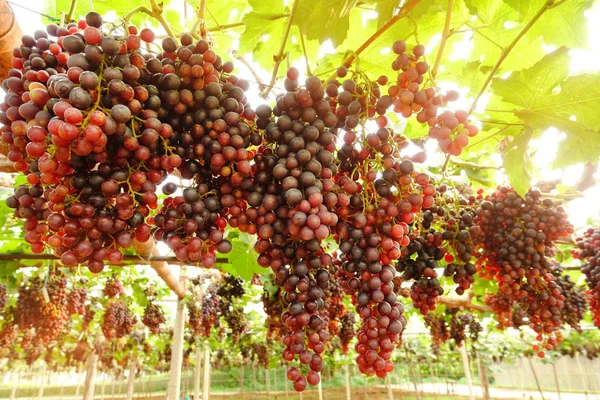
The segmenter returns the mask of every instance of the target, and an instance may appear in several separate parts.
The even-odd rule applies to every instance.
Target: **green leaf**
[[[572,48],[583,47],[587,46],[589,36],[587,30],[587,19],[584,14],[585,10],[589,9],[593,4],[594,0],[567,0],[546,11],[527,33],[529,37],[534,39],[539,37],[543,38],[545,43],[560,46],[564,45]],[[518,13],[519,20],[524,23],[529,22],[547,2],[547,0],[503,0],[509,5]]]
[[[184,31],[184,29],[182,23],[182,15],[177,11],[173,9],[167,9],[163,11],[166,20],[170,26],[175,32],[179,32],[180,33]]]
[[[531,68],[512,73],[507,79],[497,78],[494,79],[491,86],[494,94],[499,95],[503,101],[525,108],[529,108],[538,102],[543,101],[544,96],[551,94],[552,89],[559,85],[568,75],[569,71],[569,63],[568,48],[562,47],[547,55]]]
[[[242,20],[245,25],[245,29],[240,38],[239,54],[244,54],[249,52],[253,52],[254,58],[263,66],[268,66],[272,65],[274,56],[278,53],[282,37],[286,24],[287,18],[282,17],[286,11],[282,0],[250,0],[249,3],[252,7],[252,11],[244,15]]]
[[[532,130],[530,126],[525,126],[522,133],[515,137],[511,144],[506,150],[503,157],[503,166],[512,187],[514,187],[518,194],[523,196],[529,191],[531,184],[531,161],[527,149],[532,136]]]
[[[516,72],[506,79],[495,79],[492,84],[493,91],[504,101],[522,107],[513,113],[536,131],[554,127],[566,133],[567,137],[561,145],[554,163],[554,168],[563,168],[574,163],[590,161],[596,162],[600,153],[597,143],[600,139],[600,114],[596,112],[600,107],[600,75],[584,74],[567,78],[569,71],[569,61],[568,50],[563,47],[549,54],[531,68]]]
[[[264,268],[260,267],[257,262],[257,254],[252,245],[252,237],[246,233],[241,233],[238,238],[234,235],[228,235],[232,244],[232,251],[227,255],[228,263],[220,265],[221,269],[235,276],[238,276],[245,280],[250,280],[255,273],[264,273]]]
[[[322,43],[330,39],[335,48],[346,39],[347,33],[350,26],[350,14],[358,0],[297,0],[300,1],[297,7],[295,16],[293,22],[308,39],[317,39]]]
[[[376,2],[376,8],[378,16],[377,20],[378,24],[377,28],[380,28],[392,18],[394,14],[395,9],[398,7],[400,2],[397,0],[380,0]]]

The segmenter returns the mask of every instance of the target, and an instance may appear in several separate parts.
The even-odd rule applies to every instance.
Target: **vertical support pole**
[[[350,378],[349,368],[350,367],[346,364],[344,367],[345,372],[346,388],[346,400],[351,400]]]
[[[268,399],[270,396],[270,373],[268,368],[266,368],[265,371],[265,377],[266,393]]]
[[[560,386],[557,371],[556,364],[555,361],[552,365],[553,373],[555,381],[558,397],[559,400],[561,400],[561,397]]]
[[[20,381],[20,372],[16,371],[12,371],[14,372],[11,372],[12,380],[12,388],[10,394],[10,400],[14,400],[16,397],[17,389],[19,385]]]
[[[204,373],[202,389],[203,394],[202,395],[202,400],[209,400],[210,392],[210,383],[211,367],[210,352],[209,347],[207,342],[204,347]],[[178,399],[173,399],[176,400]]]
[[[183,348],[184,324],[184,319],[185,305],[184,300],[179,299],[177,305],[175,324],[174,328],[172,352],[171,358],[169,378],[167,386],[167,400],[178,400],[180,396],[180,389]]]
[[[110,375],[112,375],[111,390],[111,396],[114,400],[115,394],[115,387],[116,375],[116,371],[112,371],[114,372]]]
[[[102,400],[104,399],[105,395],[106,380],[106,376],[104,374],[102,382],[101,397]]]
[[[256,368],[254,363],[252,364],[253,382],[253,387],[255,394],[257,390],[256,385]]]
[[[83,365],[82,363],[79,363],[78,367],[77,376],[77,381],[76,392],[75,397],[79,397],[80,393],[81,382]]]
[[[319,400],[323,400],[323,396],[322,383],[322,377],[321,375],[321,379],[318,384],[318,392]]]
[[[391,383],[391,376],[388,374],[386,377],[386,383],[388,400],[394,400],[392,388]]]
[[[285,392],[286,400],[290,399],[289,398],[289,380],[287,377],[287,375],[285,369],[283,370],[284,372],[285,390]]]
[[[242,363],[240,367],[240,375],[239,379],[240,393],[243,393],[244,391],[244,364]]]
[[[443,367],[445,380],[446,385],[446,389],[447,395],[450,395],[449,381],[448,376],[448,372],[446,360],[444,360],[444,369]]]
[[[86,365],[86,375],[84,385],[84,393],[83,400],[93,400],[94,398],[96,371],[97,362],[99,357],[95,351],[91,351],[87,358]]]
[[[134,386],[135,382],[135,378],[137,370],[137,361],[135,357],[131,357],[133,358],[130,360],[129,377],[128,375],[127,394],[126,399],[128,400],[132,400],[133,398]]]
[[[417,381],[414,369],[413,362],[411,358],[408,359],[409,363],[409,367],[410,379],[412,380],[415,392],[415,395],[417,400],[421,400],[421,397],[419,389],[417,383]]]
[[[43,367],[40,373],[41,373],[40,386],[38,392],[38,400],[41,400],[43,396],[44,392],[45,382],[46,375],[46,371],[45,367]]]
[[[540,385],[539,380],[532,361],[530,357],[527,358],[530,368],[533,374],[536,384],[541,396],[542,400],[545,400],[544,397],[542,389]]]
[[[474,400],[473,388],[472,383],[472,379],[469,366],[469,361],[467,352],[466,348],[466,344],[462,344],[464,345],[458,347],[460,351],[463,364],[464,371],[467,382],[468,389],[469,393],[469,398],[470,400]]]
[[[478,352],[476,352],[476,359],[479,372],[480,380],[481,383],[483,400],[490,400],[489,387],[489,379],[487,375],[487,369],[486,364],[482,362]]]
[[[195,367],[194,370],[194,393],[193,400],[200,400],[201,375],[202,371],[202,354],[203,350],[198,341],[196,347]]]
[[[429,368],[430,372],[430,376],[432,381],[433,388],[433,392],[434,400],[437,400],[437,383],[435,377],[434,371],[433,364],[430,358],[427,358]]]

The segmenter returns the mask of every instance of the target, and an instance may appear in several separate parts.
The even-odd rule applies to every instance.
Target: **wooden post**
[[[469,394],[469,398],[470,400],[474,400],[472,381],[469,365],[469,361],[467,352],[466,348],[466,344],[461,345],[463,346],[459,346],[459,350],[461,354],[465,376],[466,377]]]
[[[91,351],[87,358],[86,367],[86,375],[84,385],[84,393],[83,400],[93,400],[94,398],[96,371],[97,362],[99,357],[95,351]]]
[[[266,393],[268,399],[270,395],[270,374],[269,369],[265,369],[265,375]]]
[[[79,397],[80,391],[81,382],[82,374],[82,370],[83,364],[81,363],[80,362],[78,366],[77,377],[77,381],[76,392],[75,397]]]
[[[289,378],[288,380],[287,375],[285,369],[283,370],[284,372],[285,390],[286,400],[289,399]]]
[[[351,396],[350,379],[349,366],[346,364],[344,367],[345,371],[346,383],[346,400],[351,400]]]
[[[174,329],[172,350],[170,366],[169,378],[167,386],[167,400],[179,400],[180,394],[180,388],[181,378],[183,347],[185,314],[185,301],[180,299],[177,303],[176,317]]]
[[[556,367],[556,363],[552,363],[553,373],[555,381],[558,397],[559,400],[561,400],[560,386],[558,376]]]
[[[255,393],[257,391],[256,384],[256,368],[254,363],[252,364],[253,382],[253,389]]]
[[[386,384],[387,390],[388,400],[394,400],[393,395],[393,393],[391,383],[391,376],[388,374],[386,377]]]
[[[202,389],[203,394],[202,395],[202,400],[209,400],[210,392],[210,383],[211,367],[210,352],[209,347],[207,342],[204,348],[204,373]],[[178,399],[173,399],[176,400]]]
[[[104,399],[105,395],[106,379],[106,378],[105,374],[103,374],[101,394],[101,399]]]
[[[196,354],[194,374],[194,391],[193,400],[200,400],[200,394],[202,370],[202,353],[203,349],[199,342],[196,345]]]
[[[544,400],[544,397],[542,389],[539,382],[537,374],[533,365],[532,361],[530,357],[527,358],[527,359],[529,363],[531,371],[532,371],[535,381],[541,396],[542,400]]]
[[[38,400],[41,400],[43,396],[44,392],[46,374],[46,370],[44,366],[41,371],[40,386],[38,392]]]
[[[443,371],[444,369],[444,374],[446,386],[447,395],[450,395],[450,391],[449,384],[447,365],[446,360],[444,360],[444,366]]]
[[[0,84],[8,77],[8,71],[12,68],[11,61],[13,57],[12,51],[14,47],[19,47],[21,43],[22,32],[18,22],[12,10],[5,0],[1,0],[0,3],[0,60]]]
[[[243,393],[244,391],[244,364],[242,363],[240,367],[240,375],[239,380],[240,392]]]
[[[115,387],[116,377],[117,371],[113,371],[112,377],[111,388],[111,396],[113,400],[114,400],[115,394]]]
[[[322,377],[321,375],[321,379],[318,384],[318,392],[319,400],[323,400],[322,382]]]
[[[20,381],[20,372],[16,371],[12,371],[14,372],[11,372],[12,384],[12,388],[11,390],[9,400],[14,400],[16,397],[17,389],[19,385]]]
[[[421,400],[421,397],[419,389],[417,384],[417,380],[415,374],[413,363],[411,357],[407,360],[409,361],[409,365],[410,379],[412,380],[415,392],[415,395],[417,400]]]
[[[482,362],[478,352],[476,352],[476,359],[481,383],[483,400],[490,400],[489,387],[489,379],[487,375],[487,366]]]
[[[433,364],[430,358],[427,358],[430,372],[430,376],[432,381],[433,387],[433,392],[434,400],[437,400],[437,385],[434,372],[433,365]]]
[[[132,400],[133,396],[134,389],[135,379],[137,368],[137,361],[135,357],[132,357],[130,361],[129,376],[128,375],[127,391],[126,400]]]

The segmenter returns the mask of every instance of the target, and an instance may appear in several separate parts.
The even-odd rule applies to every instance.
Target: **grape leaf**
[[[600,75],[584,74],[567,78],[569,71],[569,63],[568,50],[563,47],[549,54],[531,68],[516,72],[506,79],[495,79],[492,84],[493,91],[505,101],[521,107],[513,113],[536,131],[554,127],[566,133],[567,137],[561,145],[554,166],[563,167],[574,163],[587,161],[596,162],[600,153],[597,144],[600,139],[600,116],[596,111],[600,106]]]
[[[265,67],[269,67],[273,62],[273,57],[278,53],[281,42],[281,38],[285,29],[287,18],[284,18],[286,10],[281,0],[250,0],[249,3],[252,7],[252,11],[245,14],[242,20],[245,25],[245,29],[240,38],[239,54],[243,54],[252,52],[255,60]]]
[[[245,9],[248,5],[248,1],[244,0],[230,0],[226,1],[210,0],[206,0],[206,21],[208,27],[212,27],[240,21]],[[198,6],[198,0],[185,0],[195,11]]]
[[[245,233],[239,234],[238,236],[237,232],[233,232],[229,234],[228,237],[232,244],[232,250],[228,255],[227,253],[228,262],[220,265],[221,269],[235,276],[238,276],[247,281],[251,279],[255,273],[261,274],[266,270],[257,264],[257,254],[252,245],[253,240],[251,236]]]
[[[522,132],[517,136],[514,139],[503,155],[503,167],[511,185],[519,195],[524,196],[530,188],[531,184],[531,161],[527,149],[532,136],[532,127],[525,126]]]
[[[358,0],[315,0],[311,1],[305,0],[298,4],[293,22],[308,39],[317,39],[322,43],[330,39],[335,48],[346,39],[347,33],[350,26],[350,14]]]
[[[561,2],[554,7],[545,11],[541,17],[531,28],[526,34],[531,38],[543,37],[545,43],[560,46],[564,45],[570,47],[586,47],[588,40],[587,28],[586,23],[587,19],[583,13],[593,5],[594,0],[567,0]],[[547,0],[504,0],[504,2],[512,7],[518,14],[519,20],[524,23],[528,23],[547,2]]]
[[[394,15],[394,10],[398,7],[400,2],[397,0],[380,0],[376,2],[376,8],[378,16],[377,20],[378,24],[377,28],[379,28],[389,21]]]

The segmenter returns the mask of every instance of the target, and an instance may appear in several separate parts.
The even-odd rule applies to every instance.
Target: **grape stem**
[[[241,55],[239,55],[235,54],[236,59],[238,60],[247,67],[252,74],[256,82],[259,86],[259,90],[261,91],[265,89],[267,85],[263,82],[261,78],[256,71],[248,61]]]
[[[471,162],[464,161],[457,159],[451,159],[452,163],[458,166],[477,169],[483,170],[484,169],[492,169],[501,170],[502,168],[498,166],[492,165],[483,165]]]
[[[391,27],[398,21],[407,15],[414,7],[418,5],[421,0],[413,0],[402,7],[398,14],[394,15],[390,20],[379,29],[370,37],[355,51],[350,54],[341,64],[346,67],[350,67],[356,58],[367,48],[379,37],[387,30]],[[335,79],[336,75],[332,75],[332,79]]]
[[[454,4],[454,0],[448,0],[448,7],[447,9],[445,23],[443,31],[439,49],[437,53],[435,61],[431,71],[431,76],[434,77],[437,75],[438,70],[442,57],[445,47],[450,36],[451,36],[450,27],[452,19],[452,11]]]
[[[554,0],[548,0],[540,9],[524,28],[523,28],[511,43],[506,48],[502,50],[500,57],[488,75],[484,83],[479,92],[474,99],[469,109],[469,115],[473,112],[479,100],[484,93],[504,61],[520,40],[542,16],[548,9],[553,8],[555,4]],[[563,4],[560,2],[555,5]]]
[[[290,13],[287,24],[278,54],[276,58],[274,66],[270,83],[265,90],[260,96],[266,99],[270,91],[274,85],[276,81],[278,72],[280,65],[283,60],[286,46],[293,22],[295,16],[296,10],[300,0],[295,0]]]
[[[312,76],[312,74],[306,48],[305,39],[303,34],[300,34],[300,38],[301,44],[302,49],[306,64],[306,71],[307,75]]]
[[[167,21],[165,19],[162,13],[162,6],[157,4],[155,0],[150,0],[151,6],[152,11],[151,16],[155,18],[161,25],[165,30],[169,36],[174,38],[176,37]]]
[[[206,14],[206,0],[199,0],[199,2],[197,14],[198,21],[200,21],[200,35],[203,39],[207,39],[206,20],[205,16]]]
[[[71,22],[75,13],[76,8],[77,4],[77,0],[71,0],[70,6],[66,16],[65,19],[66,22]]]

